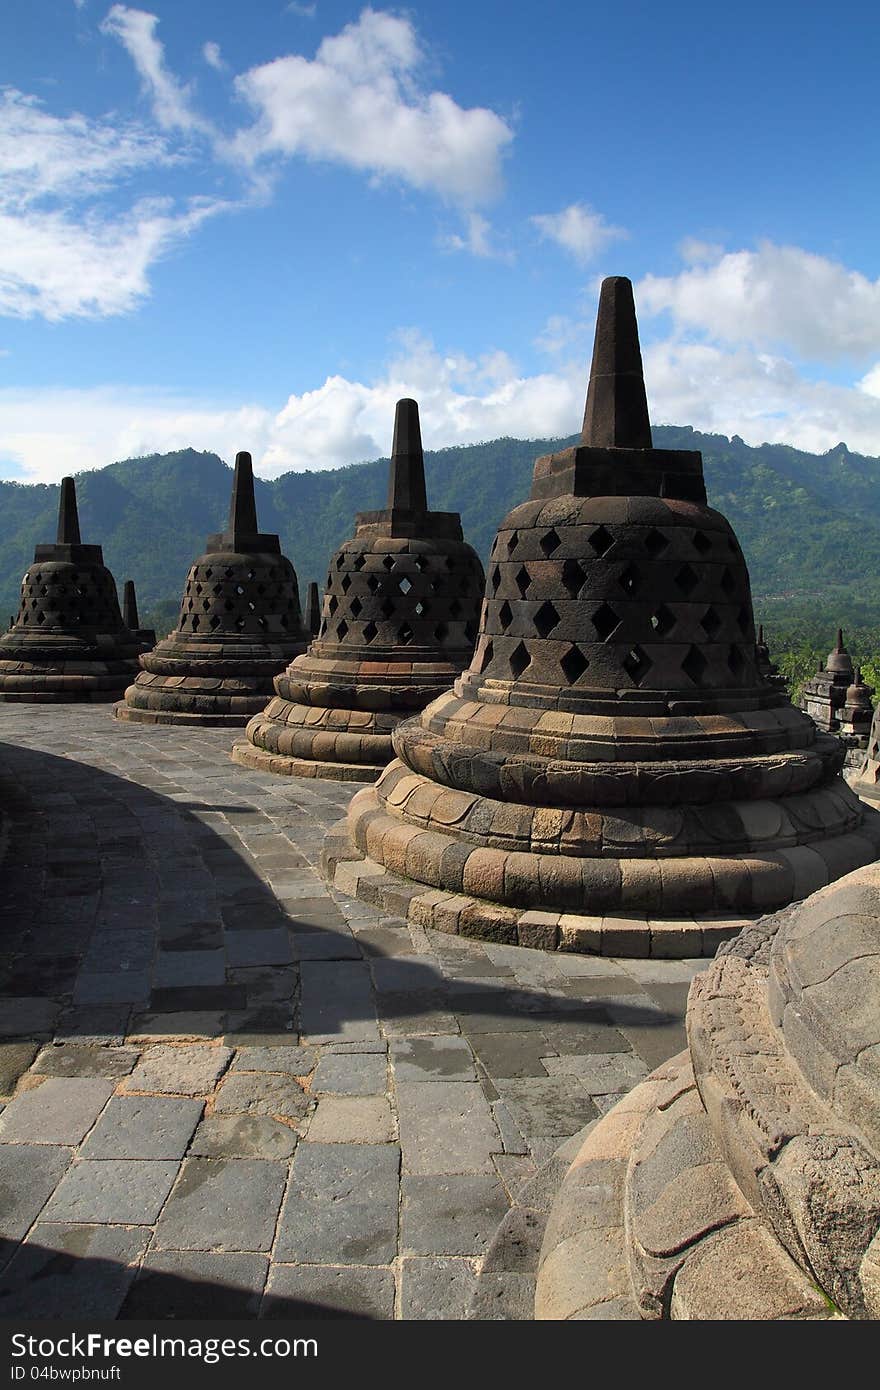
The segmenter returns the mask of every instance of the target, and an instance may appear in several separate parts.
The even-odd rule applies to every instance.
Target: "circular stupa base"
[[[312,760],[287,756],[269,752],[243,740],[233,745],[230,756],[234,762],[256,770],[280,775],[368,783],[374,782],[380,774],[383,764],[371,765],[367,764]]]
[[[140,708],[131,706],[123,699],[114,705],[113,714],[119,721],[155,725],[162,724],[183,726],[243,728],[252,716],[253,711],[231,712],[220,710],[197,711],[187,710]]]
[[[20,668],[14,672],[0,670],[0,703],[70,703],[111,702],[119,699],[136,673],[137,667],[132,665],[121,671],[109,672],[103,667],[88,673],[79,662],[79,669],[68,673],[53,672],[47,673],[37,668]]]

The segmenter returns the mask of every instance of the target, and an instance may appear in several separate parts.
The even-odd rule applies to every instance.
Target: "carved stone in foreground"
[[[331,836],[325,863],[348,861],[342,874],[365,896],[380,891],[380,878],[433,926],[522,944],[617,954],[692,955],[715,947],[737,921],[782,906],[878,856],[880,820],[860,805],[839,775],[846,750],[791,704],[778,679],[761,669],[746,562],[728,521],[707,505],[700,453],[652,448],[631,284],[619,277],[602,285],[583,437],[577,446],[536,460],[530,497],[503,519],[489,557],[481,625],[473,660],[454,686],[392,732],[395,757],[374,786],[352,799],[344,831]]]
[[[189,570],[176,630],[140,658],[141,671],[113,712],[124,721],[242,727],[262,706],[272,689],[272,679],[293,655],[303,650],[307,640],[302,624],[296,575],[290,561],[282,555],[278,535],[258,532],[251,455],[237,454],[227,530],[208,537],[207,548]]]
[[[122,620],[114,577],[104,564],[101,546],[81,542],[74,478],[62,478],[56,543],[36,545],[33,563],[22,580],[20,607],[8,631],[0,640],[0,701],[38,702],[108,701],[117,699],[137,671],[137,657],[143,646]]]
[[[234,761],[281,774],[373,781],[392,756],[392,729],[448,687],[472,656],[484,571],[473,549],[464,542],[458,514],[428,511],[417,402],[409,399],[397,402],[387,508],[357,515],[355,534],[331,557],[319,631],[308,650],[275,680],[276,696],[247,727],[247,740],[233,746]]]
[[[626,1299],[632,1314],[647,1318],[822,1318],[835,1314],[861,1319],[880,1316],[877,1251],[880,1234],[880,973],[880,867],[871,864],[811,897],[799,907],[744,932],[692,983],[687,1016],[689,1048],[613,1108],[589,1134],[558,1196],[560,1210],[570,1210],[572,1186],[580,1190],[611,1160],[622,1166],[622,1186],[602,1217],[622,1246],[617,1295]],[[558,1220],[550,1217],[542,1253],[536,1316],[603,1318],[601,1288],[609,1273],[600,1256],[565,1254]],[[583,1222],[576,1213],[565,1235],[569,1242]],[[570,1289],[589,1292],[575,1308]]]

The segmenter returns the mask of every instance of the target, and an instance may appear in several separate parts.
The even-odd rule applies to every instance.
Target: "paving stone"
[[[105,1004],[120,1004],[143,1005],[150,997],[151,983],[150,974],[148,970],[137,971],[133,970],[123,973],[80,973],[73,994],[74,1003],[81,1007]]]
[[[0,1096],[11,1096],[21,1075],[28,1070],[38,1050],[38,1044],[26,1041],[0,1043]]]
[[[399,1149],[396,1145],[328,1144],[301,1142],[293,1159],[290,1183],[282,1212],[274,1254],[276,1261],[315,1264],[341,1260],[353,1264],[386,1264],[397,1254]]]
[[[546,1071],[551,1075],[569,1074],[577,1077],[587,1092],[594,1097],[621,1093],[630,1089],[648,1074],[648,1067],[641,1059],[632,1053],[602,1053],[597,1055],[554,1057],[545,1058]]]
[[[266,1116],[238,1114],[214,1114],[204,1119],[195,1132],[189,1151],[192,1156],[211,1157],[285,1159],[293,1153],[299,1137],[296,1131],[279,1121]]]
[[[287,1173],[287,1162],[234,1159],[189,1158],[184,1162],[179,1178],[159,1220],[154,1239],[154,1249],[241,1251],[268,1251],[271,1246]]]
[[[91,1159],[147,1159],[170,1160],[182,1158],[201,1116],[203,1108],[203,1101],[163,1096],[113,1096],[79,1151],[81,1157]]]
[[[102,1005],[83,1008],[73,1008],[66,1010],[59,1016],[54,1033],[54,1044],[64,1044],[74,1042],[89,1046],[118,1047],[124,1042],[131,1011],[129,1005]]]
[[[501,1094],[517,1125],[526,1137],[568,1137],[598,1115],[595,1106],[578,1079],[563,1074],[552,1077],[538,1078],[505,1078],[498,1080]]]
[[[112,1084],[102,1079],[50,1078],[38,1086],[19,1095],[8,1104],[0,1117],[0,1141],[5,1143],[19,1141],[38,1144],[78,1144],[94,1123],[113,1090]]]
[[[391,1054],[397,1082],[439,1082],[453,1080],[472,1080],[476,1077],[471,1049],[467,1041],[458,1034],[392,1041]]]
[[[547,1222],[547,1213],[517,1205],[506,1212],[494,1235],[492,1246],[485,1258],[481,1272],[537,1273],[542,1243]]]
[[[3,1143],[0,1147],[0,1237],[7,1241],[17,1241],[22,1239],[41,1211],[71,1161],[71,1149],[38,1145]]]
[[[160,1251],[148,1253],[118,1315],[123,1319],[218,1319],[255,1318],[258,1312],[268,1269],[267,1256],[257,1254],[196,1251]]]
[[[301,1119],[307,1112],[311,1102],[293,1076],[283,1073],[255,1072],[232,1072],[224,1081],[215,1098],[215,1114],[232,1113]]]
[[[211,1040],[223,1034],[226,1022],[226,1014],[216,1011],[197,1011],[186,1010],[178,1012],[135,1014],[131,1021],[131,1025],[127,1040],[132,1043],[149,1043],[167,1041],[185,1041],[199,1039]]]
[[[301,961],[316,960],[331,961],[338,960],[361,959],[362,953],[357,941],[349,931],[339,931],[320,929],[308,931],[295,931],[290,938],[294,959]]]
[[[153,974],[153,989],[159,989],[192,986],[223,986],[225,979],[226,960],[222,950],[207,950],[187,951],[177,950],[172,952],[160,951],[157,956]]]
[[[480,1274],[468,1310],[468,1319],[481,1321],[492,1320],[534,1320],[535,1277],[531,1273],[489,1272]]]
[[[404,1082],[397,1085],[398,1114],[404,1172],[415,1174],[469,1173],[493,1173],[491,1155],[501,1150],[502,1144],[487,1101],[478,1082],[443,1081],[431,1084]]]
[[[157,1218],[177,1174],[178,1162],[163,1161],[113,1160],[92,1161],[82,1160],[71,1166],[56,1189],[43,1213],[45,1221],[100,1223],[127,1225],[152,1224]]]
[[[229,983],[245,986],[248,1003],[250,1007],[291,1000],[299,984],[299,972],[295,967],[267,966],[257,967],[232,967],[228,971]]]
[[[472,1261],[451,1257],[408,1257],[401,1262],[401,1315],[404,1319],[463,1320],[466,1316],[468,1305],[476,1290],[476,1274]]]
[[[606,1000],[604,1006],[611,1021],[632,1047],[652,1069],[675,1055],[687,1045],[683,1014],[677,1016],[644,994]]]
[[[390,1142],[394,1137],[394,1124],[388,1100],[385,1096],[370,1096],[325,1095],[320,1098],[309,1124],[308,1135],[310,1141],[330,1143],[361,1143],[374,1144]]]
[[[125,1090],[129,1092],[139,1091],[160,1092],[187,1095],[205,1095],[212,1091],[217,1081],[226,1069],[232,1056],[231,1050],[225,1047],[197,1045],[169,1046],[157,1045],[149,1048],[144,1052],[138,1065],[126,1079]]]
[[[261,1313],[262,1318],[296,1319],[341,1318],[345,1317],[378,1320],[392,1319],[394,1315],[395,1283],[392,1270],[380,1268],[337,1267],[326,1265],[296,1266],[273,1263]]]
[[[610,1018],[606,1016],[587,1023],[575,1017],[567,1019],[542,1018],[540,1022],[541,1031],[554,1051],[561,1055],[574,1054],[623,1053],[631,1051],[631,1043],[624,1034],[612,1025]]]
[[[49,1076],[99,1077],[118,1079],[130,1073],[140,1055],[139,1050],[131,1048],[99,1046],[74,1043],[43,1047],[32,1068],[33,1073]]]
[[[109,1319],[115,1316],[136,1273],[136,1265],[148,1243],[149,1231],[118,1225],[68,1224],[43,1221],[35,1226],[0,1278],[0,1318],[30,1320],[37,1312],[42,1319]]]
[[[314,1048],[294,1047],[289,1046],[265,1047],[243,1046],[236,1051],[232,1067],[232,1072],[249,1071],[283,1072],[296,1076],[306,1076],[314,1070],[318,1055]]]
[[[60,1007],[51,1000],[41,998],[7,997],[3,1001],[3,1007],[0,1013],[0,1036],[11,1037],[21,1037],[40,1036],[51,1032]]]
[[[542,1033],[535,1031],[506,1033],[496,1032],[484,1034],[467,1031],[467,1038],[476,1055],[491,1076],[506,1077],[531,1076],[544,1077],[548,1072],[541,1060],[552,1053],[552,1048]]]
[[[229,933],[226,942],[226,954],[229,967],[283,966],[291,964],[295,958],[291,946],[288,932],[282,927],[251,931]]]
[[[505,1153],[520,1154],[525,1154],[529,1152],[528,1146],[516,1122],[503,1100],[490,1100],[492,1114],[500,1135]]]
[[[508,1208],[507,1196],[500,1182],[493,1176],[456,1175],[406,1176],[402,1179],[401,1234],[401,1254],[478,1256],[484,1253]]]
[[[318,1064],[310,1087],[314,1093],[326,1092],[358,1096],[384,1094],[387,1088],[387,1063],[384,1053],[355,1054],[337,1053],[325,1053]]]

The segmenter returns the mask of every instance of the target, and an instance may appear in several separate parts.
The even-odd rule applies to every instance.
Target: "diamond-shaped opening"
[[[350,611],[353,617],[357,618],[362,610],[362,604],[356,595],[351,602],[350,607]]]
[[[383,567],[389,572],[393,569],[396,562],[394,557],[390,555],[386,555],[382,562]]]
[[[414,563],[416,567],[420,572],[424,572],[428,568],[430,563],[427,557],[420,554],[415,557]]]
[[[449,607],[450,616],[454,619],[461,617],[463,611],[462,606],[457,599],[453,599]]]
[[[379,589],[381,582],[377,576],[371,575],[367,580],[367,586],[373,594]]]
[[[699,686],[708,664],[706,659],[697,646],[691,646],[687,655],[682,662],[682,668],[693,684]]]
[[[341,581],[342,592],[347,593],[351,586],[352,582],[350,575],[346,574]]]
[[[645,548],[652,559],[658,558],[668,547],[670,543],[669,539],[661,532],[653,527],[647,534],[644,541]]]
[[[597,529],[593,531],[587,539],[589,544],[597,556],[602,557],[608,550],[614,542],[614,538],[604,526],[600,525]]]
[[[328,611],[330,616],[332,617],[338,607],[338,599],[333,595],[331,595],[328,605]]]
[[[236,626],[240,632],[245,628],[245,621],[246,621],[244,617],[239,617],[236,621]]]
[[[491,574],[492,591],[493,593],[497,592],[501,579],[501,572],[499,566],[496,565]]]
[[[485,671],[492,661],[494,656],[494,650],[492,641],[488,640],[485,645],[480,659],[479,670],[481,672]]]
[[[529,573],[525,566],[521,566],[520,569],[515,577],[515,581],[522,597],[525,597],[531,581]]]
[[[736,587],[736,582],[729,569],[725,567],[722,573],[720,581],[721,586],[725,593],[730,595]]]
[[[217,615],[213,615],[209,621],[209,625],[212,630],[216,630],[216,628],[220,626],[220,619]]]
[[[588,667],[589,663],[577,646],[572,645],[560,660],[560,666],[567,682],[572,685],[581,677]]]
[[[387,620],[395,613],[395,605],[390,599],[386,598],[380,606],[380,612]]]
[[[548,557],[558,548],[561,542],[560,538],[554,528],[551,529],[542,535],[539,542],[540,547],[544,555]]]
[[[421,600],[415,604],[415,613],[420,617],[425,615],[429,610],[429,605]]]
[[[231,600],[227,599],[224,604],[224,610],[228,613],[233,611],[234,606]]]
[[[573,559],[568,559],[563,563],[562,578],[562,583],[571,598],[576,598],[586,579],[585,573],[578,561]]]
[[[601,641],[606,641],[620,624],[621,620],[609,604],[603,603],[593,614],[592,619],[595,629]]]
[[[464,629],[465,637],[468,643],[473,644],[476,640],[477,633],[474,622],[469,619],[465,624]]]
[[[701,625],[706,633],[711,639],[716,635],[722,624],[722,619],[714,608],[710,606],[701,619]]]
[[[750,625],[750,613],[747,607],[744,605],[740,607],[737,617],[737,623],[744,635],[748,632]]]
[[[667,635],[675,625],[677,620],[675,616],[666,605],[661,604],[651,616],[650,620],[653,631],[659,636],[663,637]]]
[[[243,595],[245,591],[244,590],[243,586],[239,584],[236,588],[235,592],[239,595]]]
[[[506,630],[511,624],[513,617],[513,613],[509,603],[504,601],[499,610],[499,620],[502,630]]]
[[[397,635],[398,640],[401,644],[405,645],[409,644],[413,641],[414,635],[413,629],[408,622],[404,622],[399,629]]]
[[[690,594],[699,583],[699,576],[689,564],[685,563],[679,570],[675,576],[675,582],[681,591],[686,596]]]
[[[337,625],[336,632],[337,636],[341,641],[347,634],[349,629],[347,624],[343,618]]]
[[[550,602],[544,602],[535,614],[533,619],[535,627],[542,638],[546,638],[549,634],[558,624],[560,620],[558,612]]]
[[[353,567],[356,571],[360,571],[366,564],[366,557],[362,554],[358,554],[353,561]]]
[[[404,595],[407,594],[412,587],[412,584],[408,577],[404,576],[399,580],[398,585],[399,589]]]
[[[700,554],[705,555],[712,547],[712,542],[702,531],[697,530],[692,539],[693,546]]]
[[[508,660],[509,668],[514,679],[519,679],[531,662],[531,657],[524,643],[521,640],[514,649]]]
[[[634,684],[640,685],[653,664],[648,656],[638,645],[634,645],[627,653],[622,662],[622,666]]]
[[[212,567],[207,567],[204,572],[206,578],[211,578],[213,573]]]
[[[732,674],[737,678],[742,672],[745,662],[743,654],[739,647],[735,646],[731,646],[729,651],[727,664]]]
[[[626,594],[632,596],[636,591],[640,577],[640,573],[634,564],[628,564],[620,576],[618,582]]]
[[[448,635],[448,626],[442,622],[437,624],[434,630],[434,634],[435,640],[441,643],[445,641]]]
[[[335,562],[337,569],[341,569],[344,563],[345,559],[344,555],[341,551],[337,556]]]
[[[200,623],[200,618],[198,614],[194,614],[191,619],[191,626],[193,631],[197,631]]]
[[[447,555],[444,561],[446,568],[451,571],[456,567],[456,563],[451,556]]]
[[[511,534],[507,542],[507,549],[509,554],[512,554],[516,547],[519,539],[517,530],[514,530]]]
[[[363,637],[366,643],[372,643],[378,632],[378,628],[375,623],[371,620],[365,626],[363,630]]]

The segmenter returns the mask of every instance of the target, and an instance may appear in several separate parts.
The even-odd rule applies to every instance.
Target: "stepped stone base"
[[[323,761],[299,758],[283,754],[269,752],[248,742],[243,741],[234,744],[231,753],[232,760],[241,765],[260,771],[289,776],[359,782],[373,782],[381,769],[376,765],[350,762]]]
[[[350,691],[351,707],[311,704],[277,695],[248,724],[246,732],[247,743],[236,744],[232,758],[242,764],[278,774],[373,783],[394,756],[391,737],[392,730],[412,709],[385,708],[383,702],[391,704],[391,690]],[[275,687],[287,693],[290,687],[289,672],[276,678]],[[340,690],[334,688],[333,697],[340,698]],[[376,703],[369,707],[371,696]]]
[[[6,661],[0,662],[0,701],[8,703],[109,702],[119,699],[137,671],[136,656],[130,660],[108,663],[71,660],[47,670],[46,666]]]

